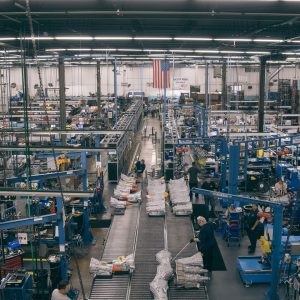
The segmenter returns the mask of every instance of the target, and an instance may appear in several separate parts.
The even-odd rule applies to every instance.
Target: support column
[[[220,183],[221,188],[221,192],[225,192],[226,187],[227,171],[227,142],[225,139],[221,141],[221,185]]]
[[[260,63],[259,82],[259,98],[258,117],[258,132],[263,132],[264,130],[264,110],[265,90],[265,79],[266,63],[266,59],[265,57],[261,57],[260,59]]]
[[[65,92],[65,78],[64,59],[61,57],[59,57],[59,66],[58,64],[59,70],[59,86],[60,106],[60,128],[61,130],[65,130],[66,128],[66,117]],[[66,135],[61,135],[62,146],[66,144]]]
[[[228,193],[230,194],[237,195],[238,189],[238,177],[239,173],[240,155],[240,149],[239,145],[231,145],[229,149],[229,184]],[[238,207],[240,203],[236,202],[235,203],[236,207]]]
[[[57,196],[56,200],[57,214],[59,218],[58,223],[58,233],[59,247],[60,257],[61,277],[64,280],[68,279],[67,278],[67,264],[65,254],[65,217],[64,206],[61,198]]]
[[[114,89],[115,105],[115,124],[117,124],[118,118],[118,108],[117,91],[117,61],[115,57],[114,64]]]
[[[227,108],[227,87],[226,83],[227,79],[227,71],[226,64],[225,61],[222,65],[222,99],[221,97],[222,103],[222,110],[226,110]]]
[[[166,93],[167,77],[167,62],[165,59],[164,63],[163,74],[163,85],[164,89],[163,104],[163,126],[164,126],[166,119]]]
[[[101,78],[100,65],[100,61],[97,61],[96,69],[97,81],[97,105],[98,111],[97,113],[98,121],[100,120],[101,110]]]
[[[209,64],[210,63],[206,62],[205,67],[205,105],[206,109],[208,109],[210,105],[209,97],[208,88],[208,70]]]

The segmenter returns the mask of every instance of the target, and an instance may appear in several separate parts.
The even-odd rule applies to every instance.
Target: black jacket
[[[216,244],[216,242],[214,234],[213,224],[212,224],[208,222],[203,226],[202,226],[198,235],[198,237],[200,241],[198,244],[198,248],[200,252],[211,251],[212,251]]]

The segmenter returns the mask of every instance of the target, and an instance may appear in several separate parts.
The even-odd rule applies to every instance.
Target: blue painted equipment
[[[0,300],[17,299],[27,300],[31,300],[32,298],[32,279],[30,275],[28,274],[22,274],[14,273],[12,274],[8,274],[2,281],[0,287]]]

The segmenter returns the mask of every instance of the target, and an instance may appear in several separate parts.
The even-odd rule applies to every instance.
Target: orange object
[[[114,272],[121,272],[122,270],[123,269],[119,266],[113,265],[112,270]]]

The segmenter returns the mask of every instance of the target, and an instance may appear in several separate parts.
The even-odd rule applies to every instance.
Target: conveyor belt
[[[190,217],[180,216],[176,216],[168,210],[167,217],[166,217],[168,237],[168,249],[172,254],[174,256],[182,249],[193,236],[191,221]],[[177,288],[172,281],[169,286],[169,299],[174,300],[193,300],[208,299],[207,291],[205,285],[199,289],[185,289]],[[197,251],[195,243],[191,243],[177,258],[193,256]]]
[[[128,299],[133,300],[153,299],[150,292],[149,284],[155,277],[158,264],[155,257],[156,253],[164,249],[164,217],[150,217],[147,215],[144,202],[141,209],[137,243],[136,247],[135,260],[136,268],[131,279],[130,286],[130,294]]]
[[[122,255],[125,256],[132,253],[133,249],[135,234],[138,218],[139,206],[133,206],[126,209],[125,215],[118,215],[114,216],[113,222],[111,227],[102,258],[105,261],[110,261]],[[128,275],[124,274],[119,276],[115,275],[112,279],[95,278],[92,287],[89,300],[125,300],[126,298],[129,279]]]

